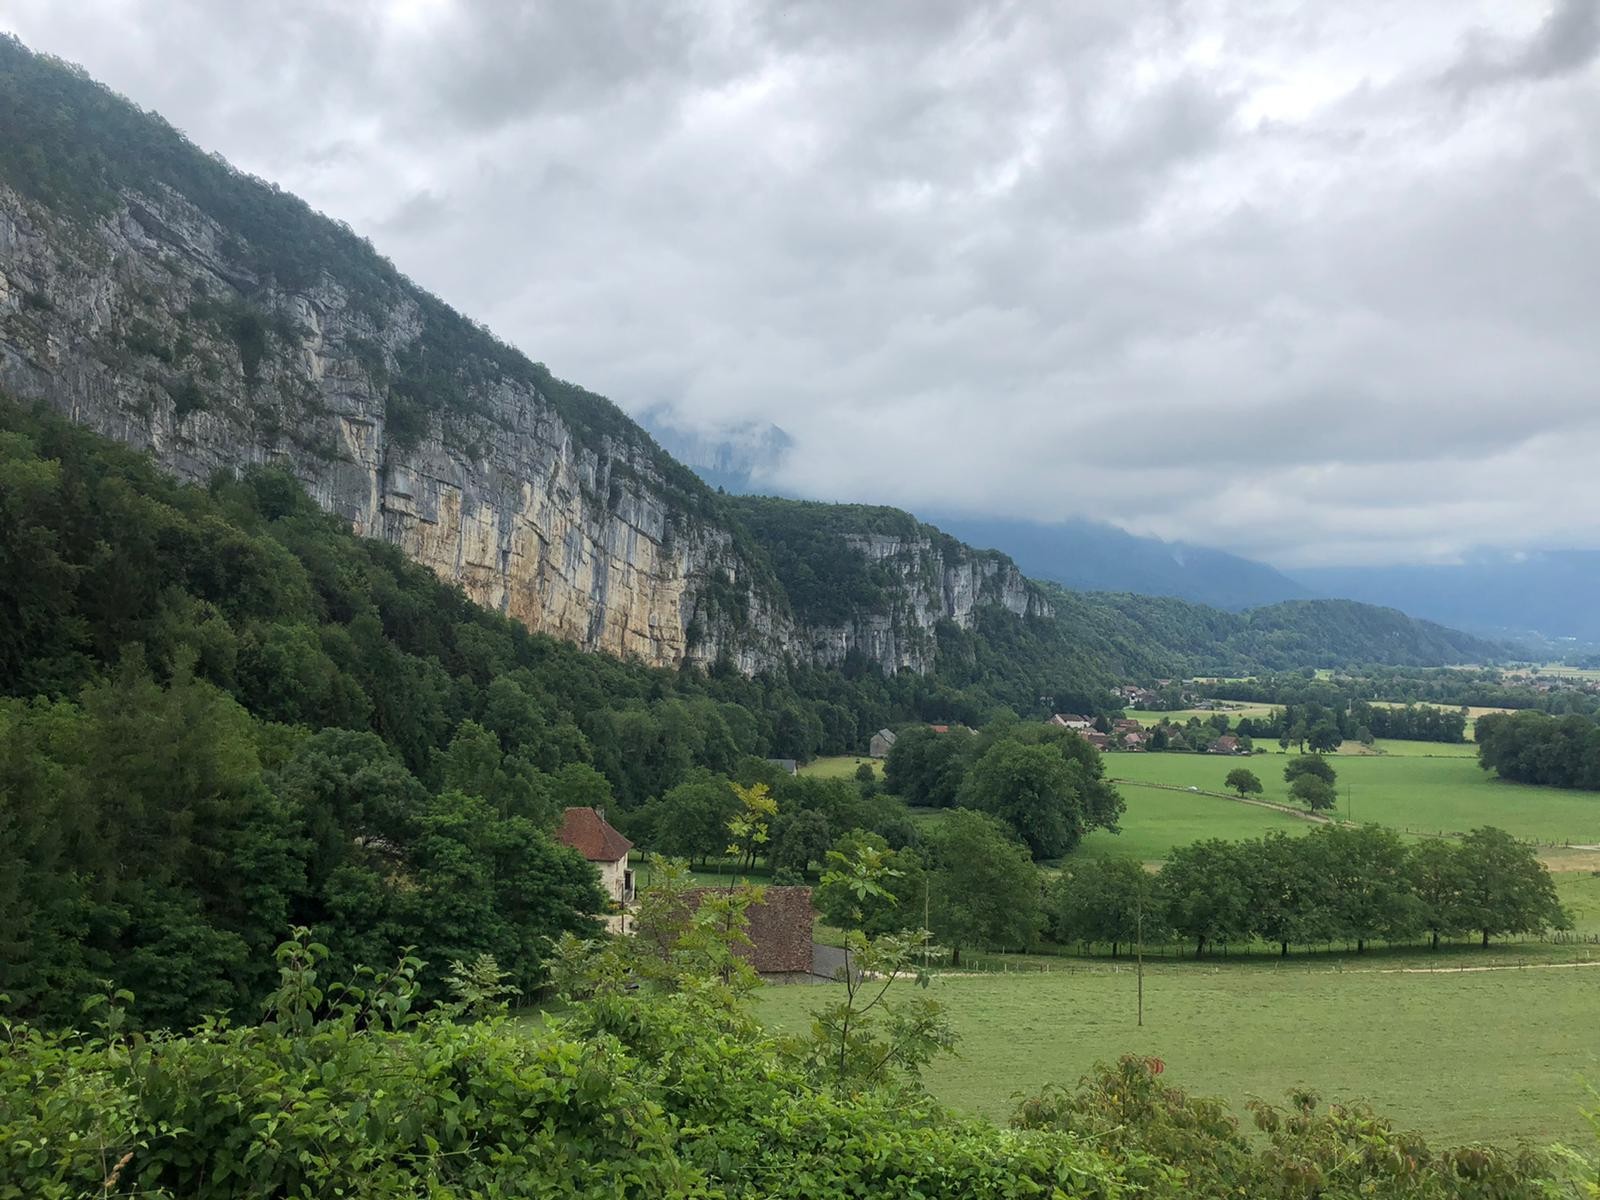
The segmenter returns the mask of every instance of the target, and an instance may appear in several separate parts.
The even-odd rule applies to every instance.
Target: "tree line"
[[[1205,840],[1174,850],[1155,876],[1131,859],[1107,859],[1071,864],[1052,885],[1047,901],[1050,934],[1061,943],[1108,946],[1114,955],[1139,939],[1150,945],[1176,939],[1192,944],[1197,958],[1210,947],[1267,942],[1287,955],[1291,947],[1346,943],[1362,951],[1370,941],[1409,942],[1425,937],[1436,949],[1441,939],[1475,932],[1486,946],[1491,937],[1571,927],[1546,869],[1531,849],[1495,827],[1478,828],[1459,840],[1427,840],[1408,847],[1393,831],[1377,826],[1356,827],[1325,825],[1301,837],[1275,833],[1254,841]]]
[[[1285,747],[1291,746],[1329,752],[1348,740],[1370,745],[1376,738],[1464,743],[1467,712],[1415,704],[1396,707],[1359,700],[1336,700],[1332,706],[1315,701],[1289,703],[1263,717],[1242,717],[1237,723],[1236,732],[1260,740],[1273,740]]]
[[[1569,681],[1555,680],[1548,691],[1511,678],[1498,668],[1442,667],[1438,668],[1363,666],[1320,678],[1313,670],[1260,674],[1247,679],[1220,679],[1206,682],[1206,694],[1222,699],[1285,705],[1317,704],[1336,711],[1358,701],[1378,700],[1448,709],[1479,707],[1541,710],[1557,715],[1600,712],[1600,694]]]
[[[1476,733],[1480,766],[1508,780],[1573,789],[1600,790],[1600,722],[1578,715],[1559,717],[1531,711],[1506,714],[1486,714],[1477,722]]]

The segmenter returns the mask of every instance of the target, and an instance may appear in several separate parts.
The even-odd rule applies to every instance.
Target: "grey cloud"
[[[1529,38],[1520,43],[1474,31],[1460,57],[1440,78],[1449,86],[1465,91],[1520,80],[1545,80],[1573,73],[1588,66],[1600,51],[1600,0],[1556,0],[1549,14]]]
[[[0,24],[72,60],[241,164],[350,222],[422,283],[568,377],[692,433],[774,422],[796,439],[775,480],[805,495],[1051,518],[1081,515],[1295,563],[1446,556],[1467,545],[1597,544],[1600,346],[1591,332],[1600,303],[1600,94],[1595,3],[1561,2],[1545,18],[1515,6],[1484,7],[1484,27],[1456,0],[1264,6],[1233,0],[1037,5],[1005,0],[515,3],[505,0],[244,6],[12,0]]]

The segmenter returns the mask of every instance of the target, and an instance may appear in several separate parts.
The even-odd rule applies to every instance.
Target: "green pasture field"
[[[1074,850],[1074,857],[1130,856],[1150,864],[1162,861],[1174,847],[1209,838],[1239,840],[1259,837],[1273,830],[1300,834],[1315,827],[1312,822],[1270,808],[1207,795],[1124,783],[1117,786],[1127,805],[1118,835],[1096,829]],[[1221,791],[1221,776],[1206,783],[1207,788]],[[1116,756],[1108,756],[1108,763],[1119,761]],[[1212,757],[1213,764],[1228,761]]]
[[[1437,744],[1440,754],[1337,755],[1339,802],[1334,814],[1342,818],[1383,823],[1399,830],[1423,833],[1462,832],[1481,825],[1495,825],[1521,837],[1552,843],[1600,844],[1600,794],[1506,782],[1480,769],[1474,759],[1454,752],[1458,748]],[[1255,771],[1264,785],[1263,799],[1291,805],[1282,770],[1289,756],[1277,753],[1240,757],[1169,753],[1109,753],[1105,757],[1107,775],[1119,781],[1221,790],[1228,771],[1240,765]],[[1410,743],[1419,750],[1429,743]]]
[[[880,760],[875,760],[865,756],[833,756],[817,758],[799,768],[799,773],[803,775],[812,775],[821,778],[837,778],[854,779],[856,772],[860,765],[867,764],[873,767],[876,778],[882,780],[882,764]]]
[[[1336,753],[1342,756],[1370,756],[1378,754],[1406,757],[1439,757],[1477,759],[1477,746],[1472,742],[1455,743],[1423,742],[1391,739],[1378,739],[1371,748],[1356,742],[1344,742]],[[1267,748],[1275,755],[1279,749],[1274,741]]]
[[[1268,716],[1277,706],[1268,704],[1226,701],[1216,703],[1230,706],[1222,709],[1204,709],[1194,708],[1178,710],[1126,710],[1128,717],[1149,726],[1167,722],[1183,725],[1192,717],[1199,718],[1203,722],[1220,712],[1234,723],[1245,716],[1254,719]]]
[[[1071,1085],[1095,1064],[1130,1052],[1163,1059],[1166,1079],[1192,1092],[1224,1097],[1248,1127],[1244,1104],[1251,1096],[1282,1104],[1287,1088],[1304,1084],[1328,1100],[1365,1100],[1400,1124],[1444,1141],[1562,1142],[1592,1150],[1595,1139],[1580,1111],[1595,1104],[1584,1084],[1600,1082],[1600,967],[1557,966],[1422,973],[1376,960],[1371,966],[1292,958],[1281,964],[1269,959],[1215,965],[1162,963],[1146,967],[1144,1028],[1135,1025],[1135,978],[1130,965],[1059,963],[1044,973],[936,975],[927,994],[945,1004],[962,1038],[959,1057],[937,1060],[925,1074],[932,1093],[954,1107],[1004,1120],[1019,1097],[1052,1082]],[[774,1029],[802,1031],[825,994],[821,987],[772,987],[757,994],[757,1013]],[[1442,956],[1449,966],[1471,965],[1470,953]]]
[[[1582,680],[1600,680],[1600,669],[1579,668],[1557,663],[1544,665],[1539,668],[1540,675]],[[1515,676],[1532,678],[1531,672],[1513,672]]]

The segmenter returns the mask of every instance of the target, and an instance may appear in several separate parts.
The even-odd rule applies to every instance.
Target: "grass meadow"
[[[1052,1082],[1071,1085],[1095,1063],[1130,1052],[1163,1058],[1169,1079],[1192,1092],[1221,1096],[1247,1122],[1243,1104],[1252,1097],[1280,1103],[1291,1086],[1308,1085],[1326,1100],[1365,1100],[1394,1120],[1442,1141],[1559,1141],[1592,1149],[1595,1137],[1581,1111],[1598,1103],[1587,1088],[1600,1082],[1600,946],[1499,942],[1490,951],[1454,944],[1435,954],[1414,946],[1379,949],[1367,955],[1300,952],[1282,961],[1268,954],[1197,963],[1159,958],[1145,969],[1145,1026],[1134,1024],[1135,978],[1126,962],[1018,955],[977,958],[987,971],[937,974],[930,986],[963,1036],[959,1055],[936,1062],[926,1075],[932,1093],[955,1108],[1005,1120],[1018,1098]],[[1491,823],[1540,842],[1600,846],[1600,795],[1502,782],[1477,767],[1474,746],[1382,741],[1370,752],[1352,746],[1338,756],[1340,815],[1415,832],[1453,832]],[[1155,864],[1180,845],[1206,837],[1250,838],[1272,830],[1307,832],[1313,824],[1288,813],[1186,790],[1222,791],[1227,771],[1244,764],[1261,776],[1266,800],[1289,804],[1281,753],[1239,758],[1188,754],[1110,754],[1105,764],[1128,804],[1120,835],[1091,834],[1075,855],[1127,855]],[[1600,934],[1600,850],[1556,847],[1543,851],[1578,934]],[[802,1030],[823,996],[816,987],[763,988],[757,1012],[773,1029]],[[810,764],[807,771],[849,778],[860,760],[846,757]],[[937,810],[913,810],[913,819],[926,827],[943,819]]]
[[[1060,965],[1048,972],[936,976],[929,993],[947,1007],[962,1038],[959,1056],[935,1062],[926,1075],[932,1093],[954,1107],[1004,1120],[1018,1097],[1051,1082],[1071,1085],[1096,1062],[1130,1052],[1161,1057],[1169,1080],[1195,1093],[1221,1096],[1242,1116],[1249,1097],[1282,1103],[1286,1089],[1303,1083],[1328,1100],[1365,1100],[1401,1124],[1445,1141],[1557,1141],[1594,1146],[1580,1109],[1594,1104],[1585,1082],[1600,1083],[1600,966],[1421,973],[1383,964],[1360,968],[1314,960],[1263,961],[1216,965],[1167,963],[1146,967],[1144,1028],[1135,1025],[1135,978],[1130,967]],[[757,1013],[773,1028],[802,1031],[822,997],[816,987],[765,988],[757,997]]]
[[[1333,763],[1339,775],[1337,816],[1418,833],[1462,832],[1481,825],[1496,825],[1520,837],[1551,843],[1600,844],[1600,796],[1585,792],[1506,782],[1479,768],[1474,758],[1455,747],[1430,743],[1388,743],[1406,750],[1376,755],[1338,755]],[[1281,771],[1289,756],[1275,753],[1244,758],[1172,753],[1107,754],[1106,770],[1129,800],[1130,819],[1134,808],[1133,785],[1141,783],[1222,791],[1227,772],[1241,764],[1256,772],[1265,787],[1261,799],[1292,805]]]
[[[854,779],[859,768],[863,763],[872,766],[876,778],[882,779],[882,761],[863,756],[833,756],[817,758],[799,768],[799,774],[814,776],[821,778],[835,778]]]

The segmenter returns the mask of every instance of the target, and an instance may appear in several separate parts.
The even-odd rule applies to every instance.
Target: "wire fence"
[[[1339,969],[1348,957],[1376,961],[1399,954],[1433,956],[1432,941],[1367,941],[1362,953],[1353,941],[1291,946],[1287,956],[1278,944],[1216,945],[1197,958],[1193,944],[1166,943],[1143,946],[1145,963],[1185,963],[1219,967],[1225,963],[1270,960],[1312,968]],[[934,964],[938,969],[980,974],[1083,973],[1116,973],[1136,970],[1135,951],[1131,946],[1120,949],[1118,956],[1067,947],[1046,947],[1023,951],[992,950],[962,951],[958,965],[947,960]],[[1600,951],[1600,933],[1558,931],[1540,935],[1523,935],[1497,938],[1486,948],[1490,953],[1514,946],[1540,945],[1573,949],[1593,947]],[[1487,965],[1538,965],[1528,961],[1510,964],[1486,964],[1477,956],[1454,952],[1483,949],[1477,936],[1441,937],[1438,950],[1451,964],[1438,969],[1467,971]],[[1584,953],[1579,961],[1600,960],[1600,954]]]

